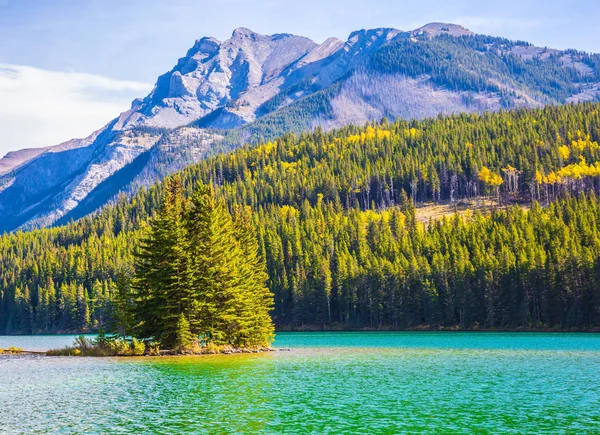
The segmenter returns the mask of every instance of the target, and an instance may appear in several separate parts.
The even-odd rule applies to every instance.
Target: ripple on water
[[[391,347],[383,346],[386,337],[376,336],[376,347],[372,335],[339,336],[328,334],[283,336],[292,351],[263,354],[174,358],[67,358],[13,357],[0,359],[0,416],[2,433],[240,433],[549,433],[597,433],[600,426],[600,336],[576,335],[572,337],[543,334],[534,337],[508,334],[471,339],[471,335],[442,336],[436,347],[435,336],[409,336],[410,347],[397,345],[397,336],[388,335]],[[320,348],[300,347],[321,340],[339,347]]]

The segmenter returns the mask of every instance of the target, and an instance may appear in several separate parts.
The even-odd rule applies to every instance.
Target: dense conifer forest
[[[361,127],[350,126],[334,131],[285,136],[271,142],[213,157],[179,172],[184,196],[190,196],[197,181],[214,184],[215,196],[225,203],[233,215],[248,206],[259,255],[268,269],[267,287],[274,293],[275,305],[271,314],[277,328],[407,328],[430,327],[496,328],[587,328],[600,326],[600,204],[600,104],[586,103],[481,115],[463,114],[418,121],[383,121]],[[122,196],[97,213],[64,226],[0,236],[0,333],[42,333],[62,331],[91,331],[107,327],[118,313],[117,299],[134,275],[134,254],[148,233],[149,221],[159,208],[170,179],[129,198]],[[424,202],[455,203],[467,198],[476,201],[493,197],[501,206],[487,212],[451,216],[423,225],[415,220],[415,207]]]
[[[435,84],[454,90],[463,91],[473,90],[503,93],[508,107],[512,107],[511,100],[517,96],[513,91],[506,95],[505,88],[499,83],[510,84],[519,89],[525,89],[547,103],[565,103],[570,96],[578,93],[583,83],[593,83],[597,81],[600,74],[598,67],[600,56],[571,50],[566,52],[589,69],[589,73],[585,74],[573,67],[566,68],[559,54],[544,49],[543,55],[527,59],[509,52],[516,47],[528,47],[527,43],[489,36],[479,35],[458,38],[443,34],[435,38],[422,38],[417,45],[409,38],[403,38],[385,46],[376,53],[370,67],[376,70],[392,73],[400,72],[410,77],[417,77],[427,73]]]

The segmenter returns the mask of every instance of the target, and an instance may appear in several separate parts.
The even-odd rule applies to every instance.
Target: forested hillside
[[[261,256],[266,260],[269,276],[268,285],[275,295],[274,318],[277,328],[322,327],[358,328],[471,327],[515,328],[556,327],[592,327],[600,325],[600,291],[595,283],[600,279],[600,203],[596,197],[600,183],[600,104],[584,104],[481,115],[464,114],[411,122],[402,120],[300,135],[289,135],[257,147],[248,147],[201,162],[179,173],[189,194],[196,180],[213,183],[232,209],[241,203],[251,207]],[[164,183],[103,209],[97,214],[62,227],[3,235],[0,239],[0,333],[18,333],[93,330],[109,323],[118,280],[132,275],[132,252],[163,196]],[[422,201],[450,202],[493,195],[502,203],[534,203],[529,212],[516,206],[490,213],[451,217],[425,226],[415,221],[414,205]]]
[[[391,73],[403,73],[412,78],[427,74],[435,84],[457,91],[485,91],[503,94],[503,104],[507,107],[515,107],[518,99],[525,96],[544,103],[567,103],[568,98],[582,91],[582,85],[596,83],[600,78],[600,71],[597,67],[600,59],[596,54],[591,55],[573,50],[562,52],[546,49],[537,49],[531,58],[517,54],[530,47],[526,43],[482,35],[469,37],[455,38],[441,34],[438,38],[425,39],[417,43],[407,38],[401,39],[383,47],[373,57],[371,65],[376,70]]]

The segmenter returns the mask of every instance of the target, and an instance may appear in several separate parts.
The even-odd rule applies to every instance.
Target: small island
[[[259,257],[257,240],[250,222],[250,210],[240,206],[230,213],[222,199],[216,197],[214,189],[209,185],[198,183],[189,200],[184,195],[184,187],[180,177],[176,175],[167,180],[165,197],[157,214],[150,222],[146,232],[135,252],[134,271],[120,270],[117,284],[116,307],[108,335],[101,333],[94,340],[79,336],[72,347],[48,351],[46,355],[93,356],[126,356],[256,352],[269,350],[274,337],[274,326],[269,313],[273,305],[273,295],[266,285],[267,275],[264,262]]]

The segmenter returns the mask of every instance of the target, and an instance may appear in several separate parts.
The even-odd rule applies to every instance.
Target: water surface
[[[463,333],[410,332],[403,333],[279,333],[275,345],[292,350],[262,354],[173,358],[112,358],[36,357],[0,358],[0,433],[360,433],[600,433],[600,334]],[[50,340],[53,348],[71,343],[72,337],[57,346],[59,337],[29,337],[29,345],[45,349],[44,340]],[[6,347],[11,337],[0,337],[0,347]]]

